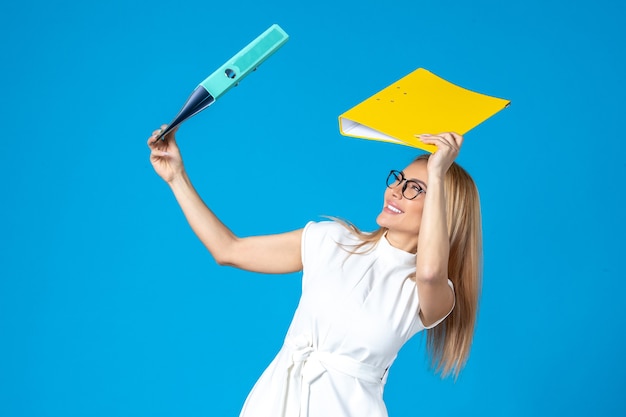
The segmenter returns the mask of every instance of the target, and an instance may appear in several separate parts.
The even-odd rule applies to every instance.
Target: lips
[[[392,204],[388,203],[385,207],[385,208],[395,214],[401,214],[404,212]]]

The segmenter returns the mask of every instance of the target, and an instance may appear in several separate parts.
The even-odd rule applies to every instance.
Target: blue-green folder
[[[285,31],[278,25],[274,24],[225,63],[197,86],[191,94],[184,105],[174,119],[158,138],[163,139],[165,135],[184,121],[203,110],[212,104],[249,74],[286,43],[289,37]]]

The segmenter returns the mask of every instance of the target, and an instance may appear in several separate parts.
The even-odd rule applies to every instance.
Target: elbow
[[[240,268],[239,264],[238,264],[232,260],[222,258],[214,257],[214,259],[219,266],[224,266]]]
[[[220,266],[234,266],[233,260],[228,255],[226,251],[219,251],[217,252],[210,252],[212,255],[216,263]]]
[[[222,257],[214,256],[214,259],[216,263],[220,266],[230,266],[229,262],[227,261]]]
[[[435,283],[448,278],[447,269],[440,268],[436,267],[421,267],[416,269],[416,280],[423,283]]]
[[[238,252],[237,241],[236,239],[227,244],[223,244],[218,247],[212,249],[207,248],[211,254],[218,265],[223,266],[237,266],[236,258],[237,260],[236,253]]]

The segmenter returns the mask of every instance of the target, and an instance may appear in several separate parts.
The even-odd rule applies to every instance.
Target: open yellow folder
[[[436,150],[435,146],[422,143],[415,135],[424,134],[435,134],[443,132],[453,132],[464,134],[510,104],[509,100],[489,96],[468,90],[451,83],[421,67],[365,100],[338,117],[341,135],[401,144],[419,148],[432,152]]]

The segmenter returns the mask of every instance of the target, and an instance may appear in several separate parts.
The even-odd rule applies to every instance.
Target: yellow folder
[[[437,146],[422,143],[415,135],[447,132],[466,133],[474,127],[509,105],[510,101],[474,92],[453,84],[421,67],[365,100],[339,116],[340,133],[345,136],[389,142],[420,148],[433,153]]]

